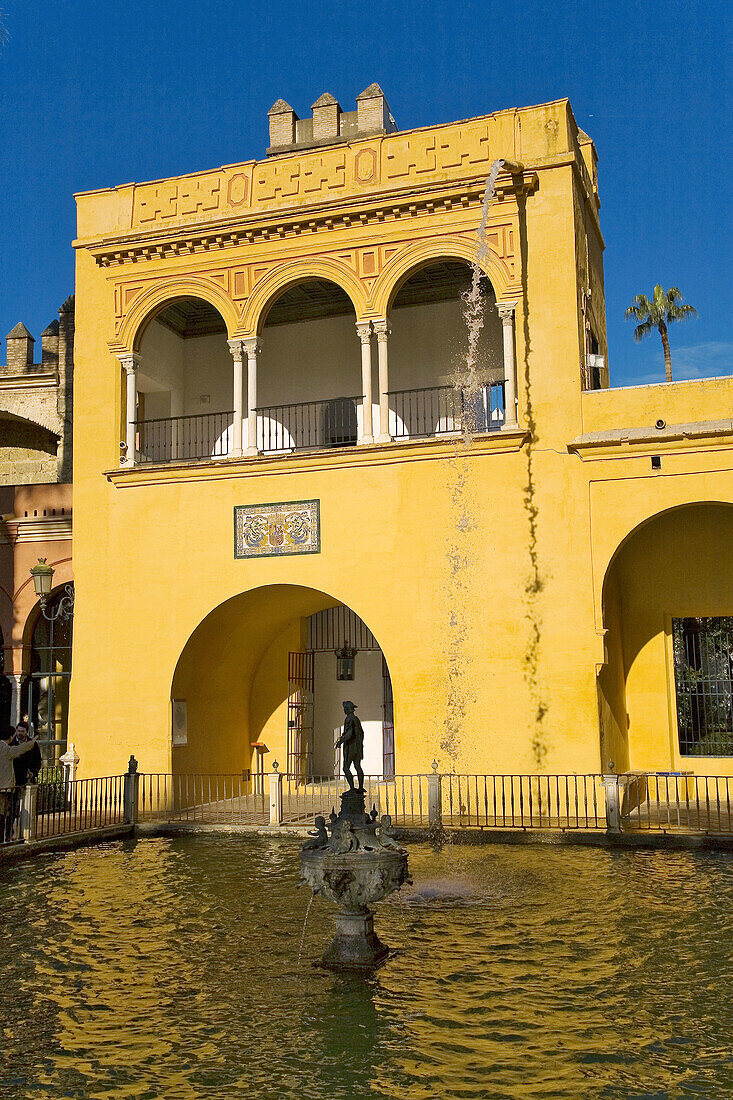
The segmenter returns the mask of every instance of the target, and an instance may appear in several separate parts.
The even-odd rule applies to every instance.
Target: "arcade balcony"
[[[472,270],[465,262],[448,259],[418,269],[397,288],[387,317],[358,319],[348,295],[334,284],[317,278],[289,286],[269,305],[257,335],[229,338],[222,318],[212,306],[199,299],[180,299],[166,304],[146,325],[136,353],[120,356],[126,375],[127,432],[123,445],[123,465],[132,466],[265,456],[449,437],[468,431],[480,434],[517,428],[513,303],[497,303],[491,284],[482,276],[483,317],[480,332],[474,335],[474,368],[466,370],[469,341],[463,310]]]

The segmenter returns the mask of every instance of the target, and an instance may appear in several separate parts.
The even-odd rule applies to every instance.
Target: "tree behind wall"
[[[660,285],[656,284],[652,300],[643,294],[638,294],[625,312],[626,319],[633,318],[640,322],[634,330],[634,340],[639,343],[656,328],[660,334],[664,352],[666,381],[672,382],[671,353],[668,335],[668,325],[676,321],[685,320],[697,315],[696,309],[690,305],[682,304],[682,295],[679,289],[674,286],[665,292]]]

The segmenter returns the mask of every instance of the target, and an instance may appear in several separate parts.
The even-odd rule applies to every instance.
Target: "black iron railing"
[[[234,415],[232,411],[224,411],[192,416],[183,416],[136,421],[137,445],[135,459],[136,463],[158,463],[224,457],[230,453],[232,448],[232,428]]]
[[[474,393],[448,385],[415,389],[389,391],[390,405],[392,412],[390,430],[394,438],[422,438],[455,431],[468,431],[482,433],[500,429],[504,422],[504,382],[497,382],[480,388]]]
[[[358,436],[357,411],[362,396],[355,396],[280,405],[263,406],[256,409],[258,422],[258,449],[265,453],[356,445]]]

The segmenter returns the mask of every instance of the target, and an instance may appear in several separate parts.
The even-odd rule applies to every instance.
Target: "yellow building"
[[[733,386],[730,378],[608,390],[603,273],[595,149],[566,100],[400,133],[378,85],[370,86],[350,113],[323,95],[303,121],[281,100],[271,109],[268,157],[188,176],[78,195],[74,517],[74,568],[77,591],[70,721],[84,776],[121,771],[133,751],[145,772],[246,772],[278,763],[291,775],[330,775],[337,767],[333,745],[346,697],[356,702],[366,731],[366,770],[378,774],[425,772],[436,757],[442,769],[467,772],[729,771],[730,674],[718,659],[703,690],[717,694],[718,710],[705,728],[688,716],[701,702],[680,657],[693,627],[718,638],[733,610],[731,578]],[[474,281],[474,310],[484,321],[471,363],[464,300],[478,255],[483,277]],[[493,164],[496,184],[479,241],[483,198]]]

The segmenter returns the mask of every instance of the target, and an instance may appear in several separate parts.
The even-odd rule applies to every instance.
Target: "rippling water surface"
[[[0,1097],[166,1100],[245,1097],[356,1100],[363,1098],[528,1098],[733,1097],[733,1020],[732,989],[733,858],[728,855],[506,846],[410,848],[415,887],[378,907],[377,931],[398,953],[369,981],[343,979],[309,968],[332,934],[330,911],[318,898],[311,907],[299,970],[298,954],[309,895],[297,886],[297,844],[288,840],[208,836],[114,843],[0,869],[3,927],[0,954],[2,968]]]

